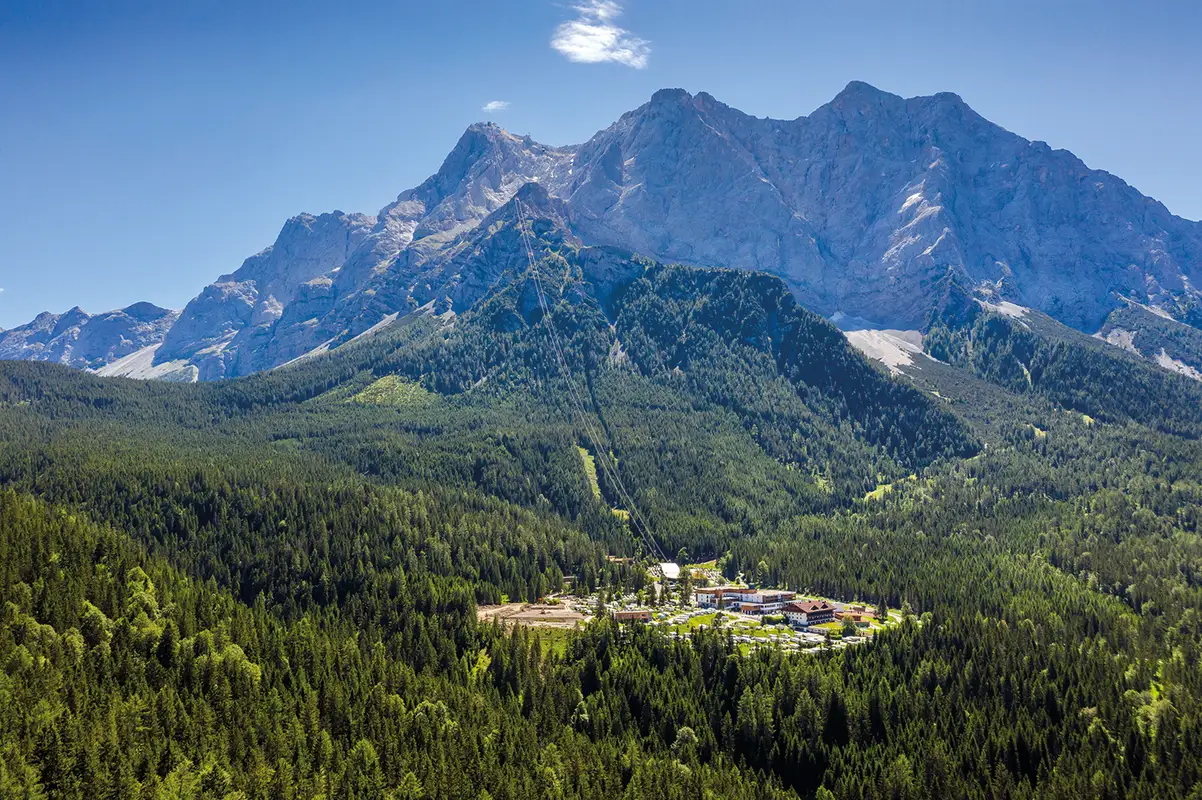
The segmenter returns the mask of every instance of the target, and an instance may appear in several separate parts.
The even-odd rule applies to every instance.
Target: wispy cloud
[[[506,110],[510,105],[510,101],[498,100],[493,100],[486,103],[481,110],[487,113],[495,113]]]
[[[575,7],[578,17],[557,27],[551,39],[551,46],[571,61],[583,63],[615,62],[637,69],[643,69],[647,64],[651,50],[649,42],[633,35],[628,31],[614,24],[614,20],[622,14],[622,7],[612,0],[587,0]]]

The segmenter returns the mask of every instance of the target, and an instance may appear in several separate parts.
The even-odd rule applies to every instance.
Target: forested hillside
[[[1014,393],[1037,393],[1062,406],[1106,421],[1133,421],[1170,433],[1195,438],[1202,434],[1202,382],[1156,367],[1139,357],[1068,328],[1035,311],[1017,318],[992,311],[963,296],[934,316],[924,344],[928,353],[937,359],[968,368],[981,377]]]
[[[707,790],[723,797],[778,797],[786,793],[740,774],[728,757],[699,762],[692,752],[680,752],[692,771],[654,736],[645,751],[637,735],[594,740],[568,723],[581,702],[583,684],[576,660],[554,657],[542,642],[472,625],[470,590],[462,582],[434,583],[419,570],[371,580],[374,606],[397,621],[441,621],[430,633],[412,641],[401,629],[373,630],[354,609],[323,602],[286,621],[264,599],[247,606],[210,581],[188,580],[120,534],[6,491],[0,495],[0,555],[3,559],[0,700],[0,794],[6,797],[200,797],[239,798],[603,797],[626,791],[630,797],[694,797]],[[616,644],[613,627],[596,631],[598,656]],[[405,643],[430,648],[428,663],[412,657]],[[669,731],[688,719],[665,719]]]
[[[930,340],[946,357],[899,381],[867,363],[823,320],[796,306],[777,280],[752,274],[669,266],[544,239],[536,271],[510,272],[482,303],[454,315],[436,307],[330,353],[243,380],[186,386],[105,379],[45,364],[0,365],[0,795],[17,797],[426,798],[788,798],[1053,797],[1196,798],[1202,775],[1202,535],[1202,454],[1192,382],[1055,338],[1050,332],[991,314],[948,316]],[[791,654],[768,647],[749,652],[725,632],[701,631],[682,639],[602,618],[577,632],[537,633],[478,622],[476,606],[564,591],[637,591],[647,584],[649,554],[622,515],[627,501],[602,468],[594,495],[580,449],[612,466],[664,548],[717,559],[725,574],[905,610],[905,620],[856,647]],[[1118,385],[1067,382],[1078,360]]]
[[[1183,312],[1183,317],[1193,323],[1185,324],[1132,302],[1127,307],[1117,309],[1110,314],[1096,336],[1110,343],[1141,355],[1146,359],[1196,378],[1202,368],[1202,329],[1194,326],[1200,322],[1196,308]]]

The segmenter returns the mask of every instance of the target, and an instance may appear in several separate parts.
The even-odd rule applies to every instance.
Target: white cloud
[[[493,100],[486,103],[481,110],[487,113],[495,113],[506,110],[510,105],[510,101],[498,100]]]
[[[637,69],[647,66],[651,44],[612,23],[622,12],[622,7],[612,0],[587,0],[575,7],[579,17],[557,26],[551,40],[551,46],[571,61],[583,63],[615,62]]]

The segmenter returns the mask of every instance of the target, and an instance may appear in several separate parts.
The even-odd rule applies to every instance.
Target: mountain
[[[435,268],[430,262],[438,256],[452,262],[463,248],[454,246],[526,183],[549,175],[569,161],[570,151],[546,147],[508,133],[489,123],[470,126],[435,175],[418,187],[403,193],[374,217],[336,212],[319,216],[302,215],[287,222],[273,246],[246,261],[237,272],[220,278],[190,303],[153,358],[156,365],[182,360],[197,367],[201,380],[240,376],[278,366],[319,348],[332,347],[417,306],[410,299],[424,292],[417,278]]]
[[[526,183],[538,182],[557,203],[568,230],[585,245],[613,246],[664,262],[762,271],[781,277],[803,306],[822,314],[864,319],[871,327],[910,330],[921,327],[948,279],[984,298],[1036,309],[1071,327],[1093,334],[1113,311],[1132,301],[1194,324],[1202,295],[1202,224],[1181,219],[1111,174],[1090,169],[1072,154],[1024,139],[980,117],[953,93],[905,99],[855,81],[829,103],[804,118],[777,120],[751,117],[704,94],[665,89],[580,146],[549,147],[486,123],[469,126],[435,175],[371,217],[340,212],[289,219],[274,245],[210,286],[188,305],[159,348],[119,374],[192,367],[202,380],[244,375],[277,366],[314,351],[329,349],[434,301],[462,310],[484,294],[493,266],[464,279],[458,271],[477,254],[476,233]],[[507,264],[522,254],[495,243],[486,257]]]
[[[115,380],[49,363],[0,362],[0,796],[730,798],[734,800],[1016,796],[1097,797],[1111,785],[1134,797],[1189,797],[1202,777],[1202,683],[1196,667],[1202,641],[1202,385],[1010,301],[986,302],[951,278],[937,284],[922,346],[891,374],[865,360],[830,321],[803,307],[783,279],[762,271],[667,264],[580,236],[570,202],[530,184],[409,268],[405,283],[370,277],[349,331],[399,302],[415,310],[330,349],[248,377],[192,384]],[[745,619],[714,625],[655,588],[653,562],[679,554],[712,581],[749,581],[886,609],[886,626],[836,630],[802,648]],[[338,249],[280,284],[249,269],[233,282],[272,296],[341,258]],[[530,602],[543,625],[503,627],[480,606]],[[656,624],[619,625],[607,608],[656,604]],[[844,313],[838,321],[859,333],[864,322]],[[911,343],[901,329],[877,341]]]
[[[153,359],[158,364],[181,360],[197,367],[202,380],[249,373],[272,366],[294,357],[277,327],[289,304],[321,294],[352,252],[361,244],[377,220],[361,215],[336,212],[315,216],[304,214],[288,220],[273,245],[246,260],[236,272],[221,277],[185,306],[177,323],[168,332]]]
[[[62,314],[42,313],[29,323],[6,331],[0,329],[0,359],[15,359],[52,362],[83,369],[101,367],[161,341],[180,316],[180,312],[166,309],[143,302],[103,314],[90,315],[78,306]]]
[[[1118,303],[1117,291],[1169,310],[1194,298],[1202,260],[1202,225],[1177,218],[1112,175],[1089,169],[1072,154],[1023,139],[983,119],[952,93],[905,99],[853,82],[832,101],[809,116],[787,121],[753,118],[704,95],[664,90],[579,149],[565,193],[576,214],[575,225],[585,240],[619,244],[663,260],[765,270],[784,277],[803,305],[828,315],[841,312],[897,328],[917,328],[933,303],[932,291],[947,275],[994,297],[1041,310],[1074,327],[1092,332]]]

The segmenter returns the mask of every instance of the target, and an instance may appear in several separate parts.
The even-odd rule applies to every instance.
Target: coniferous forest
[[[797,305],[780,281],[760,274],[670,266],[564,246],[541,261],[542,286],[512,274],[480,304],[457,315],[415,313],[387,331],[269,373],[211,384],[177,385],[109,379],[41,363],[0,364],[0,798],[873,798],[1202,798],[1202,390],[1191,380],[981,311],[933,319],[923,370],[894,377],[853,351],[835,328]],[[716,560],[724,575],[903,610],[903,620],[860,646],[795,653],[739,646],[726,631],[701,629],[683,638],[602,617],[567,635],[478,621],[476,607],[575,590],[608,593],[643,590],[652,558],[620,510],[629,510],[615,475],[665,551]],[[602,462],[594,493],[579,448]],[[597,277],[600,261],[626,276],[615,283]]]

